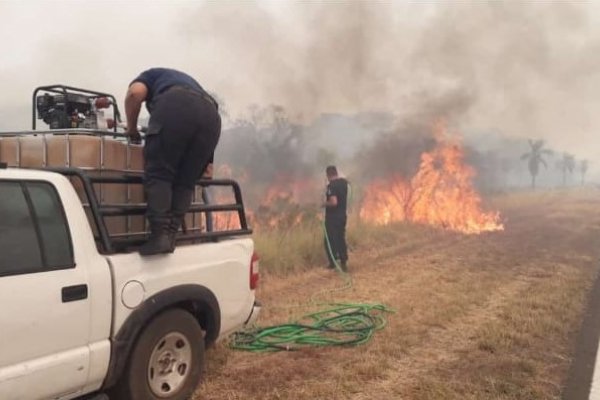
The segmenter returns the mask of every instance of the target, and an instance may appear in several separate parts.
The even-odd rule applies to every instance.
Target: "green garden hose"
[[[296,322],[235,333],[230,346],[235,349],[256,352],[292,351],[311,346],[339,346],[360,345],[370,340],[375,331],[382,329],[387,323],[383,314],[393,312],[382,304],[331,304],[332,308],[306,315]]]

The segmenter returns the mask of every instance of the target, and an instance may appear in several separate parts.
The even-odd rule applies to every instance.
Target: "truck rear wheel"
[[[191,396],[198,385],[201,377],[204,360],[204,340],[201,328],[195,318],[188,312],[178,309],[172,309],[161,314],[152,320],[143,331],[134,347],[128,365],[122,378],[115,389],[112,399],[135,400],[186,400]]]

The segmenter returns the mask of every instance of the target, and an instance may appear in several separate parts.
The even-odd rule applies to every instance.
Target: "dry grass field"
[[[366,345],[346,348],[313,348],[296,352],[254,353],[231,351],[224,342],[208,351],[205,378],[194,399],[510,399],[558,399],[564,383],[587,295],[599,270],[600,208],[600,191],[596,189],[511,194],[495,197],[490,205],[502,212],[506,231],[471,236],[407,224],[375,228],[355,225],[350,231],[352,287],[344,291],[333,290],[344,283],[337,273],[325,270],[318,256],[292,257],[294,236],[291,232],[286,242],[280,237],[277,246],[286,265],[277,265],[277,254],[265,247],[266,256],[261,266],[264,272],[258,296],[264,306],[259,325],[264,326],[287,322],[319,307],[317,303],[340,302],[383,303],[397,311],[388,316],[388,325]],[[318,225],[309,239],[302,239],[304,249],[321,252]],[[268,246],[268,241],[257,238],[258,247]]]

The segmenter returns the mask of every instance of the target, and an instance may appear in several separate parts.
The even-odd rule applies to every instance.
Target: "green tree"
[[[539,167],[542,163],[546,169],[547,168],[547,164],[543,157],[545,155],[551,155],[553,151],[543,148],[545,143],[543,140],[534,141],[530,139],[529,142],[530,148],[531,148],[529,152],[522,155],[521,160],[528,160],[528,168],[532,178],[532,188],[535,188],[536,182],[536,178],[539,172]]]

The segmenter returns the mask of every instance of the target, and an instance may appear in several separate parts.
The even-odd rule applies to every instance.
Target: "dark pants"
[[[326,218],[325,222],[326,234],[327,236],[324,241],[326,253],[330,264],[334,264],[334,259],[338,259],[342,262],[346,262],[348,260],[346,240],[345,238],[346,222],[346,217],[329,218]],[[332,249],[330,254],[329,247]],[[329,240],[329,246],[327,245]]]
[[[220,136],[221,120],[216,105],[200,94],[184,88],[175,87],[161,94],[155,100],[148,128],[144,150],[145,168],[145,182],[148,195],[148,218],[158,214],[170,213],[172,208],[179,208],[177,213],[187,212],[191,198],[190,193],[195,189],[195,181],[199,179],[212,157]],[[150,197],[158,197],[162,197],[155,202]],[[158,186],[159,190],[148,190]],[[172,196],[173,207],[169,202]],[[165,202],[169,204],[165,211]]]

